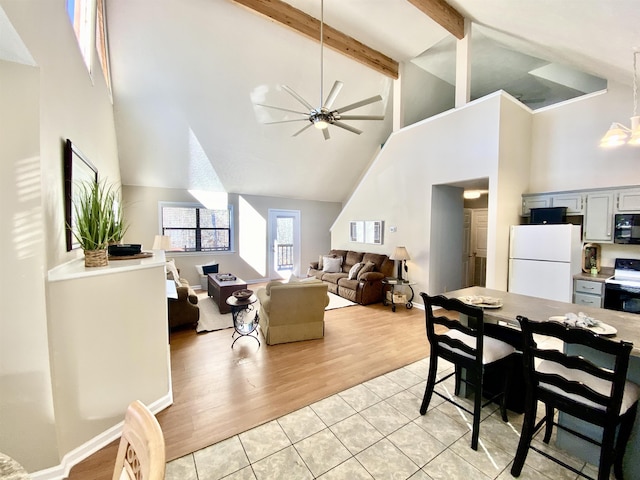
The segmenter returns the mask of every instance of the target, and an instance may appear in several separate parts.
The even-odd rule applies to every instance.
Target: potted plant
[[[112,238],[109,243],[110,245],[121,244],[124,236],[129,226],[124,222],[123,215],[122,205],[117,191],[112,191],[111,194],[112,198],[111,199],[112,207],[114,215],[110,224],[110,229],[109,233]]]
[[[109,243],[124,233],[120,208],[114,209],[116,201],[116,193],[111,185],[101,182],[90,181],[78,184],[78,193],[74,201],[75,223],[72,230],[74,236],[84,251],[86,267],[106,266],[108,262],[107,249]]]

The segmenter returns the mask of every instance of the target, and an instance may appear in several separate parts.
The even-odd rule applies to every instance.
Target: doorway
[[[293,275],[299,276],[300,264],[300,211],[296,210],[291,210],[269,209],[268,231],[269,251],[268,260],[269,268],[268,275],[270,279],[285,279]]]
[[[488,228],[488,208],[464,208],[465,215],[464,232],[465,244],[463,247],[463,271],[464,287],[473,286],[477,286],[486,287],[486,281],[487,240]]]

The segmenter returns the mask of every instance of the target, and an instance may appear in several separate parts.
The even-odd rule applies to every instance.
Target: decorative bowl
[[[234,292],[233,291],[233,296],[238,300],[246,300],[250,298],[253,293],[253,291],[248,289],[241,289],[243,290],[238,290]]]

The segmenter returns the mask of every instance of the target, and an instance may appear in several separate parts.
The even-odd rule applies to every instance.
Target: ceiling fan
[[[306,111],[298,111],[286,108],[262,104],[256,104],[261,106],[301,115],[304,117],[298,119],[269,122],[265,124],[275,124],[305,121],[310,122],[292,135],[295,137],[313,125],[322,131],[326,141],[330,138],[328,127],[335,126],[360,135],[362,131],[341,121],[344,120],[383,120],[385,115],[342,115],[344,113],[382,100],[382,96],[378,95],[338,108],[332,107],[344,83],[336,80],[323,104],[323,51],[324,41],[323,28],[324,24],[323,17],[323,6],[324,0],[321,0],[320,45],[320,106],[316,107],[312,105],[287,85],[282,85],[283,89],[291,95],[308,110]]]

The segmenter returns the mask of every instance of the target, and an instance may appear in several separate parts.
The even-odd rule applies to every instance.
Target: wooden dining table
[[[443,295],[449,298],[455,298],[469,296],[486,296],[501,300],[499,308],[483,308],[486,331],[486,323],[495,323],[515,332],[519,330],[518,316],[523,316],[535,321],[545,321],[554,316],[561,316],[571,313],[577,314],[581,312],[616,329],[616,333],[608,337],[614,340],[623,340],[633,343],[627,376],[628,380],[640,385],[640,315],[630,313],[550,300],[480,287],[471,287],[458,290],[446,292]],[[640,479],[640,414],[635,421],[627,447],[624,459],[623,471],[625,478]],[[558,430],[557,435],[557,445],[579,458],[592,463],[599,455],[597,447]],[[578,420],[560,413],[559,423],[596,437],[598,429]],[[601,359],[589,357],[598,364]]]

